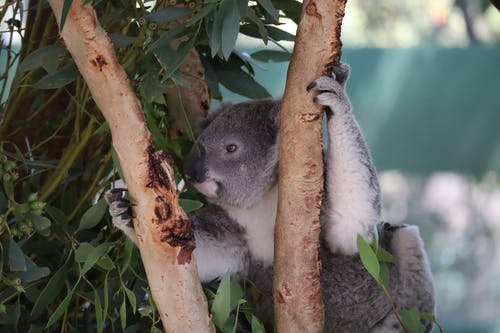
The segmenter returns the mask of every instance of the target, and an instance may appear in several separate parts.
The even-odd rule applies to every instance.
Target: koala
[[[397,309],[408,309],[416,306],[420,311],[434,313],[435,303],[433,281],[426,253],[417,226],[393,226],[387,223],[380,225],[381,201],[380,190],[376,172],[366,143],[355,120],[345,88],[350,72],[349,66],[344,63],[332,63],[332,77],[322,76],[303,89],[314,91],[314,101],[326,110],[328,136],[325,157],[325,191],[321,216],[321,232],[320,257],[322,262],[321,279],[323,299],[325,306],[325,332],[361,332],[380,333],[403,332],[383,292],[363,266],[358,253],[356,240],[358,233],[369,243],[375,236],[381,246],[395,256],[398,261],[388,266],[390,276],[389,291]],[[277,209],[278,152],[280,100],[260,100],[233,104],[224,104],[214,112],[184,162],[185,178],[206,197],[208,204],[190,216],[196,243],[194,253],[201,282],[209,282],[227,273],[236,276],[247,275],[261,292],[256,299],[259,310],[272,319],[272,278],[274,247],[273,233]],[[123,200],[121,192],[111,190],[106,194],[114,224],[134,240],[134,235],[130,203]],[[432,322],[425,321],[426,333],[432,329]]]

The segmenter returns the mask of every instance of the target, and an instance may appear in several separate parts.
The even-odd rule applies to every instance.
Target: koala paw
[[[105,192],[104,197],[109,207],[109,212],[112,218],[113,225],[127,234],[131,231],[133,232],[132,213],[132,206],[129,200],[125,199],[123,195],[127,190],[122,188],[114,188],[116,189],[111,189]]]
[[[318,93],[314,98],[314,102],[320,105],[325,106],[328,113],[332,115],[338,112],[343,113],[350,111],[351,107],[350,102],[345,91],[343,86],[333,77],[322,76],[316,80],[309,84],[308,89],[309,90],[314,88]]]

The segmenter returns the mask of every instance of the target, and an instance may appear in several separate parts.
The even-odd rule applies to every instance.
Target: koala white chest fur
[[[315,102],[325,107],[327,115],[328,144],[325,153],[325,196],[321,219],[322,229],[320,255],[322,262],[321,280],[325,309],[325,332],[402,332],[383,293],[364,268],[357,253],[356,238],[358,233],[369,242],[377,231],[380,245],[397,257],[397,262],[389,265],[390,280],[389,291],[397,308],[404,309],[415,307],[424,312],[434,313],[434,293],[431,272],[417,227],[378,225],[381,209],[379,184],[369,151],[352,112],[350,102],[344,88],[349,75],[349,66],[339,62],[333,66],[334,77],[320,77],[306,88],[316,92]],[[194,230],[196,243],[195,256],[202,283],[219,278],[226,273],[248,275],[263,293],[256,301],[262,312],[272,318],[272,267],[274,250],[273,233],[277,207],[279,120],[280,101],[266,100],[225,105],[215,112],[183,163],[186,179],[205,195],[209,203],[190,217]],[[124,206],[120,195],[109,191],[106,195],[114,223],[130,237],[134,238],[129,208]],[[430,332],[433,324],[425,322],[426,332]]]

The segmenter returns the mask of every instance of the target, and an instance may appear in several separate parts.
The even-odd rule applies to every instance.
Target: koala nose
[[[195,144],[190,152],[185,158],[183,166],[185,176],[187,181],[200,183],[204,181],[206,177],[205,158],[205,149],[201,144],[195,143]]]

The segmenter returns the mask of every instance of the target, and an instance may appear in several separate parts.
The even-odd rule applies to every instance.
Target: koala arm
[[[380,201],[380,191],[377,177],[367,145],[351,110],[351,104],[345,90],[345,84],[349,76],[349,65],[342,63],[336,63],[332,66],[335,77],[321,77],[310,85],[308,89],[315,88],[318,92],[315,101],[319,104],[327,107],[327,121],[328,139],[325,159],[326,191],[322,221],[327,243],[332,251],[349,255],[357,252],[356,238],[359,233],[366,241],[371,241],[377,222],[379,222],[381,206]]]
[[[209,282],[220,277],[227,273],[233,275],[239,273],[246,274],[248,270],[249,260],[248,249],[241,228],[228,217],[223,211],[216,207],[210,205],[200,210],[190,218],[194,232],[196,247],[194,251],[198,271],[201,282]],[[132,207],[129,201],[123,197],[124,189],[113,189],[105,192],[105,198],[108,203],[113,225],[119,229],[137,245],[137,238],[135,234],[132,218]]]

